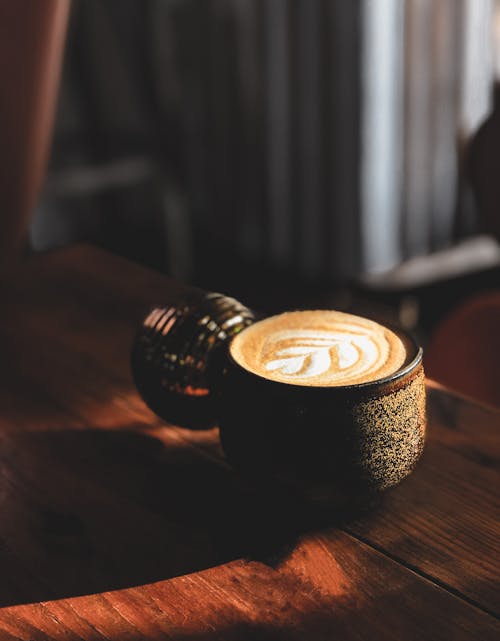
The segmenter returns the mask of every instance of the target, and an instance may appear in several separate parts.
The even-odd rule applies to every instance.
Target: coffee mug
[[[400,482],[413,470],[423,450],[425,435],[425,388],[421,349],[410,335],[360,317],[339,312],[317,310],[310,312],[290,312],[256,322],[233,337],[226,350],[225,364],[219,383],[218,414],[222,446],[229,461],[240,470],[261,478],[272,477],[313,494],[351,497],[360,493],[384,490]]]

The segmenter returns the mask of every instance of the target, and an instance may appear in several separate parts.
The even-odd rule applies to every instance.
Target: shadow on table
[[[291,548],[297,535],[307,530],[333,523],[338,515],[333,512],[326,517],[276,488],[260,488],[244,481],[226,467],[179,438],[168,438],[168,428],[162,430],[163,440],[137,433],[132,426],[127,430],[63,430],[3,435],[1,452],[4,465],[1,499],[3,526],[3,544],[0,548],[2,579],[0,587],[0,605],[9,605],[99,592],[153,582],[207,568],[241,557],[260,560],[272,565]]]

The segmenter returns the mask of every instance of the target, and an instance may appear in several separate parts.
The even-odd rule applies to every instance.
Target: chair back
[[[17,0],[0,3],[0,268],[5,268],[27,245],[29,224],[45,173],[51,137],[68,15],[71,0]]]

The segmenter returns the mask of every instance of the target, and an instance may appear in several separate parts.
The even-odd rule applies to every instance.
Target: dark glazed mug
[[[371,382],[331,387],[304,386],[275,381],[251,372],[235,361],[228,347],[225,369],[220,383],[219,422],[222,446],[229,461],[237,468],[255,477],[273,477],[315,498],[351,498],[361,493],[384,490],[398,483],[411,473],[423,450],[425,435],[425,388],[421,349],[410,336],[404,336],[412,351],[406,364],[389,376]]]

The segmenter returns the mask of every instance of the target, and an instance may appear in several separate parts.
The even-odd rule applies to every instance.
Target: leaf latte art
[[[289,312],[265,319],[249,327],[233,340],[230,350],[234,359],[247,370],[271,380],[299,385],[322,386],[334,386],[356,384],[378,380],[395,372],[403,366],[408,357],[407,347],[398,334],[379,324],[361,317],[334,311],[309,311]]]
[[[266,345],[266,356],[263,360],[267,371],[281,370],[281,375],[300,378],[307,378],[323,375],[336,366],[341,374],[343,370],[356,368],[357,370],[370,368],[377,360],[378,352],[376,346],[369,337],[354,334],[348,335],[332,332],[323,332],[308,330],[286,330],[272,336]],[[289,347],[279,347],[285,344],[291,344]]]

